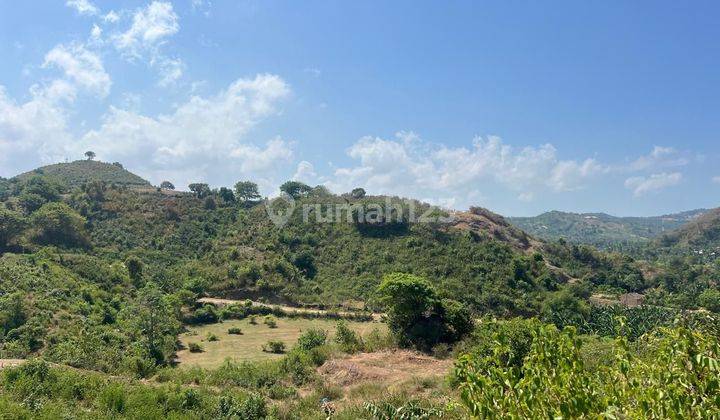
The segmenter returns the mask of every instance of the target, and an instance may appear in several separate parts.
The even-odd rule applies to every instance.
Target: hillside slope
[[[620,243],[646,243],[664,233],[679,228],[708,211],[704,209],[699,209],[680,213],[650,217],[617,217],[602,213],[571,213],[556,211],[547,212],[535,217],[515,217],[509,218],[510,222],[532,235],[548,240],[556,240],[562,238],[575,243],[582,243],[605,248]]]
[[[689,247],[699,252],[707,253],[720,252],[720,208],[711,210],[674,231],[666,234],[659,238],[657,242],[662,246],[666,247],[670,246]]]
[[[151,187],[150,182],[126,170],[119,164],[111,164],[98,161],[82,160],[71,162],[54,164],[41,167],[29,172],[18,175],[14,178],[21,181],[29,178],[35,175],[44,175],[52,178],[71,188],[81,187],[84,184],[90,181],[101,181],[106,183],[131,187]]]
[[[297,208],[286,225],[280,228],[272,223],[262,202],[246,203],[227,201],[214,191],[200,198],[190,194],[169,195],[150,189],[112,188],[139,178],[113,165],[85,161],[50,166],[40,171],[46,176],[62,174],[67,185],[79,185],[89,179],[105,179],[107,186],[90,194],[79,190],[50,200],[63,200],[86,219],[86,236],[88,249],[72,251],[99,256],[111,263],[133,257],[142,260],[145,275],[177,290],[186,288],[194,293],[239,298],[266,299],[279,302],[329,305],[357,302],[372,302],[374,292],[384,273],[405,272],[423,276],[438,286],[445,296],[461,300],[477,311],[507,315],[537,313],[542,293],[556,288],[571,278],[581,279],[594,271],[603,281],[621,284],[628,273],[637,271],[631,264],[586,250],[576,251],[569,245],[546,245],[509,223],[501,216],[480,208],[454,213],[451,221],[431,220],[411,223],[408,213],[392,224],[342,219],[328,223],[315,216],[337,207],[347,205],[366,207],[401,206],[409,202],[397,197],[369,196],[358,199],[334,195],[319,186],[297,200]],[[30,229],[8,245],[15,250],[40,250],[37,231]],[[419,215],[431,210],[428,205],[413,201]],[[302,208],[305,204],[312,207],[308,220]],[[43,244],[67,245],[45,238]],[[18,200],[12,198],[6,205],[18,207]],[[35,210],[25,209],[30,219]],[[121,175],[118,180],[108,170]]]

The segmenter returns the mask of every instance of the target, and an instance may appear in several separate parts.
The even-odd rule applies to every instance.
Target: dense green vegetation
[[[281,188],[294,199],[295,211],[281,228],[273,222],[252,181],[216,189],[200,182],[190,185],[191,193],[176,192],[169,181],[159,190],[119,167],[90,161],[53,165],[0,183],[0,358],[43,359],[1,372],[0,410],[19,418],[54,417],[201,418],[215,417],[294,418],[293,410],[307,417],[326,418],[318,401],[338,395],[319,380],[314,370],[333,355],[402,346],[445,357],[463,354],[452,387],[436,391],[455,402],[460,389],[469,412],[486,417],[498,414],[525,416],[624,414],[637,417],[646,408],[650,416],[694,415],[717,407],[715,385],[704,376],[715,371],[717,323],[711,312],[720,312],[720,263],[688,251],[701,244],[713,247],[717,225],[710,216],[704,217],[690,240],[686,230],[637,249],[632,256],[565,241],[538,242],[485,209],[475,209],[459,222],[444,222],[444,212],[413,201],[416,213],[430,215],[425,223],[413,223],[406,199],[369,195],[360,188],[339,196],[292,180]],[[267,351],[284,354],[275,362],[228,364],[217,371],[173,367],[179,335],[188,326],[266,315],[269,329],[277,317],[298,316],[367,321],[371,311],[384,312],[392,336],[362,337],[341,322],[332,340],[321,330],[308,330],[297,343],[266,343]],[[356,401],[336,413],[340,418],[397,418],[466,417],[466,410],[441,399],[402,394]],[[699,387],[697,392],[669,408],[652,399],[671,384],[669,379],[645,363],[651,355],[671,367],[668,371]],[[626,292],[643,292],[647,307],[592,306],[591,295],[614,298]],[[690,354],[707,356],[696,371],[683,374],[675,370]],[[218,307],[197,299],[208,296],[258,300]],[[653,381],[647,394],[630,391],[643,374]],[[331,311],[319,313],[283,310],[275,302]],[[503,377],[523,392],[520,396],[501,390]],[[359,208],[383,210],[372,220]],[[289,204],[283,199],[270,204],[274,212]],[[572,406],[557,403],[570,395],[578,395]],[[298,387],[312,390],[312,397],[299,397]],[[628,361],[638,361],[638,367],[623,372]],[[203,344],[188,349],[202,355]],[[689,349],[688,340],[697,340],[697,349]],[[540,397],[541,386],[553,391]]]
[[[517,325],[513,328],[499,327],[493,337],[493,345],[482,347],[460,358],[455,374],[462,394],[462,400],[473,414],[480,418],[654,418],[710,418],[720,411],[720,350],[717,338],[681,327],[671,329],[661,328],[633,347],[623,338],[601,344],[599,354],[579,337],[573,328],[559,330],[553,326],[529,325],[518,334]]]
[[[97,181],[103,182],[109,185],[114,184],[118,186],[137,187],[148,188],[152,186],[149,182],[134,174],[124,169],[122,165],[116,162],[112,164],[90,160],[81,160],[68,163],[61,163],[41,167],[33,171],[18,175],[16,179],[20,181],[26,180],[38,175],[50,177],[71,188],[81,187],[88,182]]]

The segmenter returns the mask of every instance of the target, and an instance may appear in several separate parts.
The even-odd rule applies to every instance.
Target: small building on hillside
[[[622,294],[619,298],[622,305],[626,307],[634,307],[641,306],[644,302],[645,296],[638,293],[632,292],[633,293]]]

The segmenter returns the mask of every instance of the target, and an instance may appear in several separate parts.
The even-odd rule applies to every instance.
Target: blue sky
[[[265,194],[273,194],[280,182],[292,178],[340,192],[362,185],[370,192],[415,197],[457,209],[477,204],[507,215],[532,215],[546,210],[603,211],[621,215],[650,215],[720,205],[720,71],[720,6],[715,2],[460,2],[222,1],[218,0],[134,1],[65,0],[28,2],[0,1],[0,176],[8,177],[47,163],[81,158],[85,150],[94,150],[103,161],[117,161],[156,184],[167,179],[180,186],[201,180],[220,187],[244,178],[257,181]]]

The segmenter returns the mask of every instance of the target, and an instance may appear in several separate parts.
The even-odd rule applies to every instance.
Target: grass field
[[[248,319],[225,321],[221,323],[190,327],[188,332],[180,335],[180,340],[185,348],[177,353],[178,361],[181,365],[196,365],[207,368],[217,367],[227,358],[237,361],[250,360],[257,360],[281,357],[281,355],[262,352],[262,346],[270,340],[276,340],[283,341],[288,349],[294,345],[300,335],[305,331],[311,328],[319,328],[329,331],[331,338],[334,332],[337,321],[323,319],[277,318],[277,328],[270,328],[262,322],[264,318],[258,317],[256,325],[250,324]],[[366,335],[376,327],[383,333],[387,330],[386,324],[375,322],[348,322],[349,327],[362,335]],[[191,353],[187,349],[189,343],[198,343],[203,347],[204,351],[200,353]],[[237,327],[242,329],[243,335],[234,335],[228,334],[228,328]],[[210,333],[217,336],[220,340],[210,342],[207,338]]]

